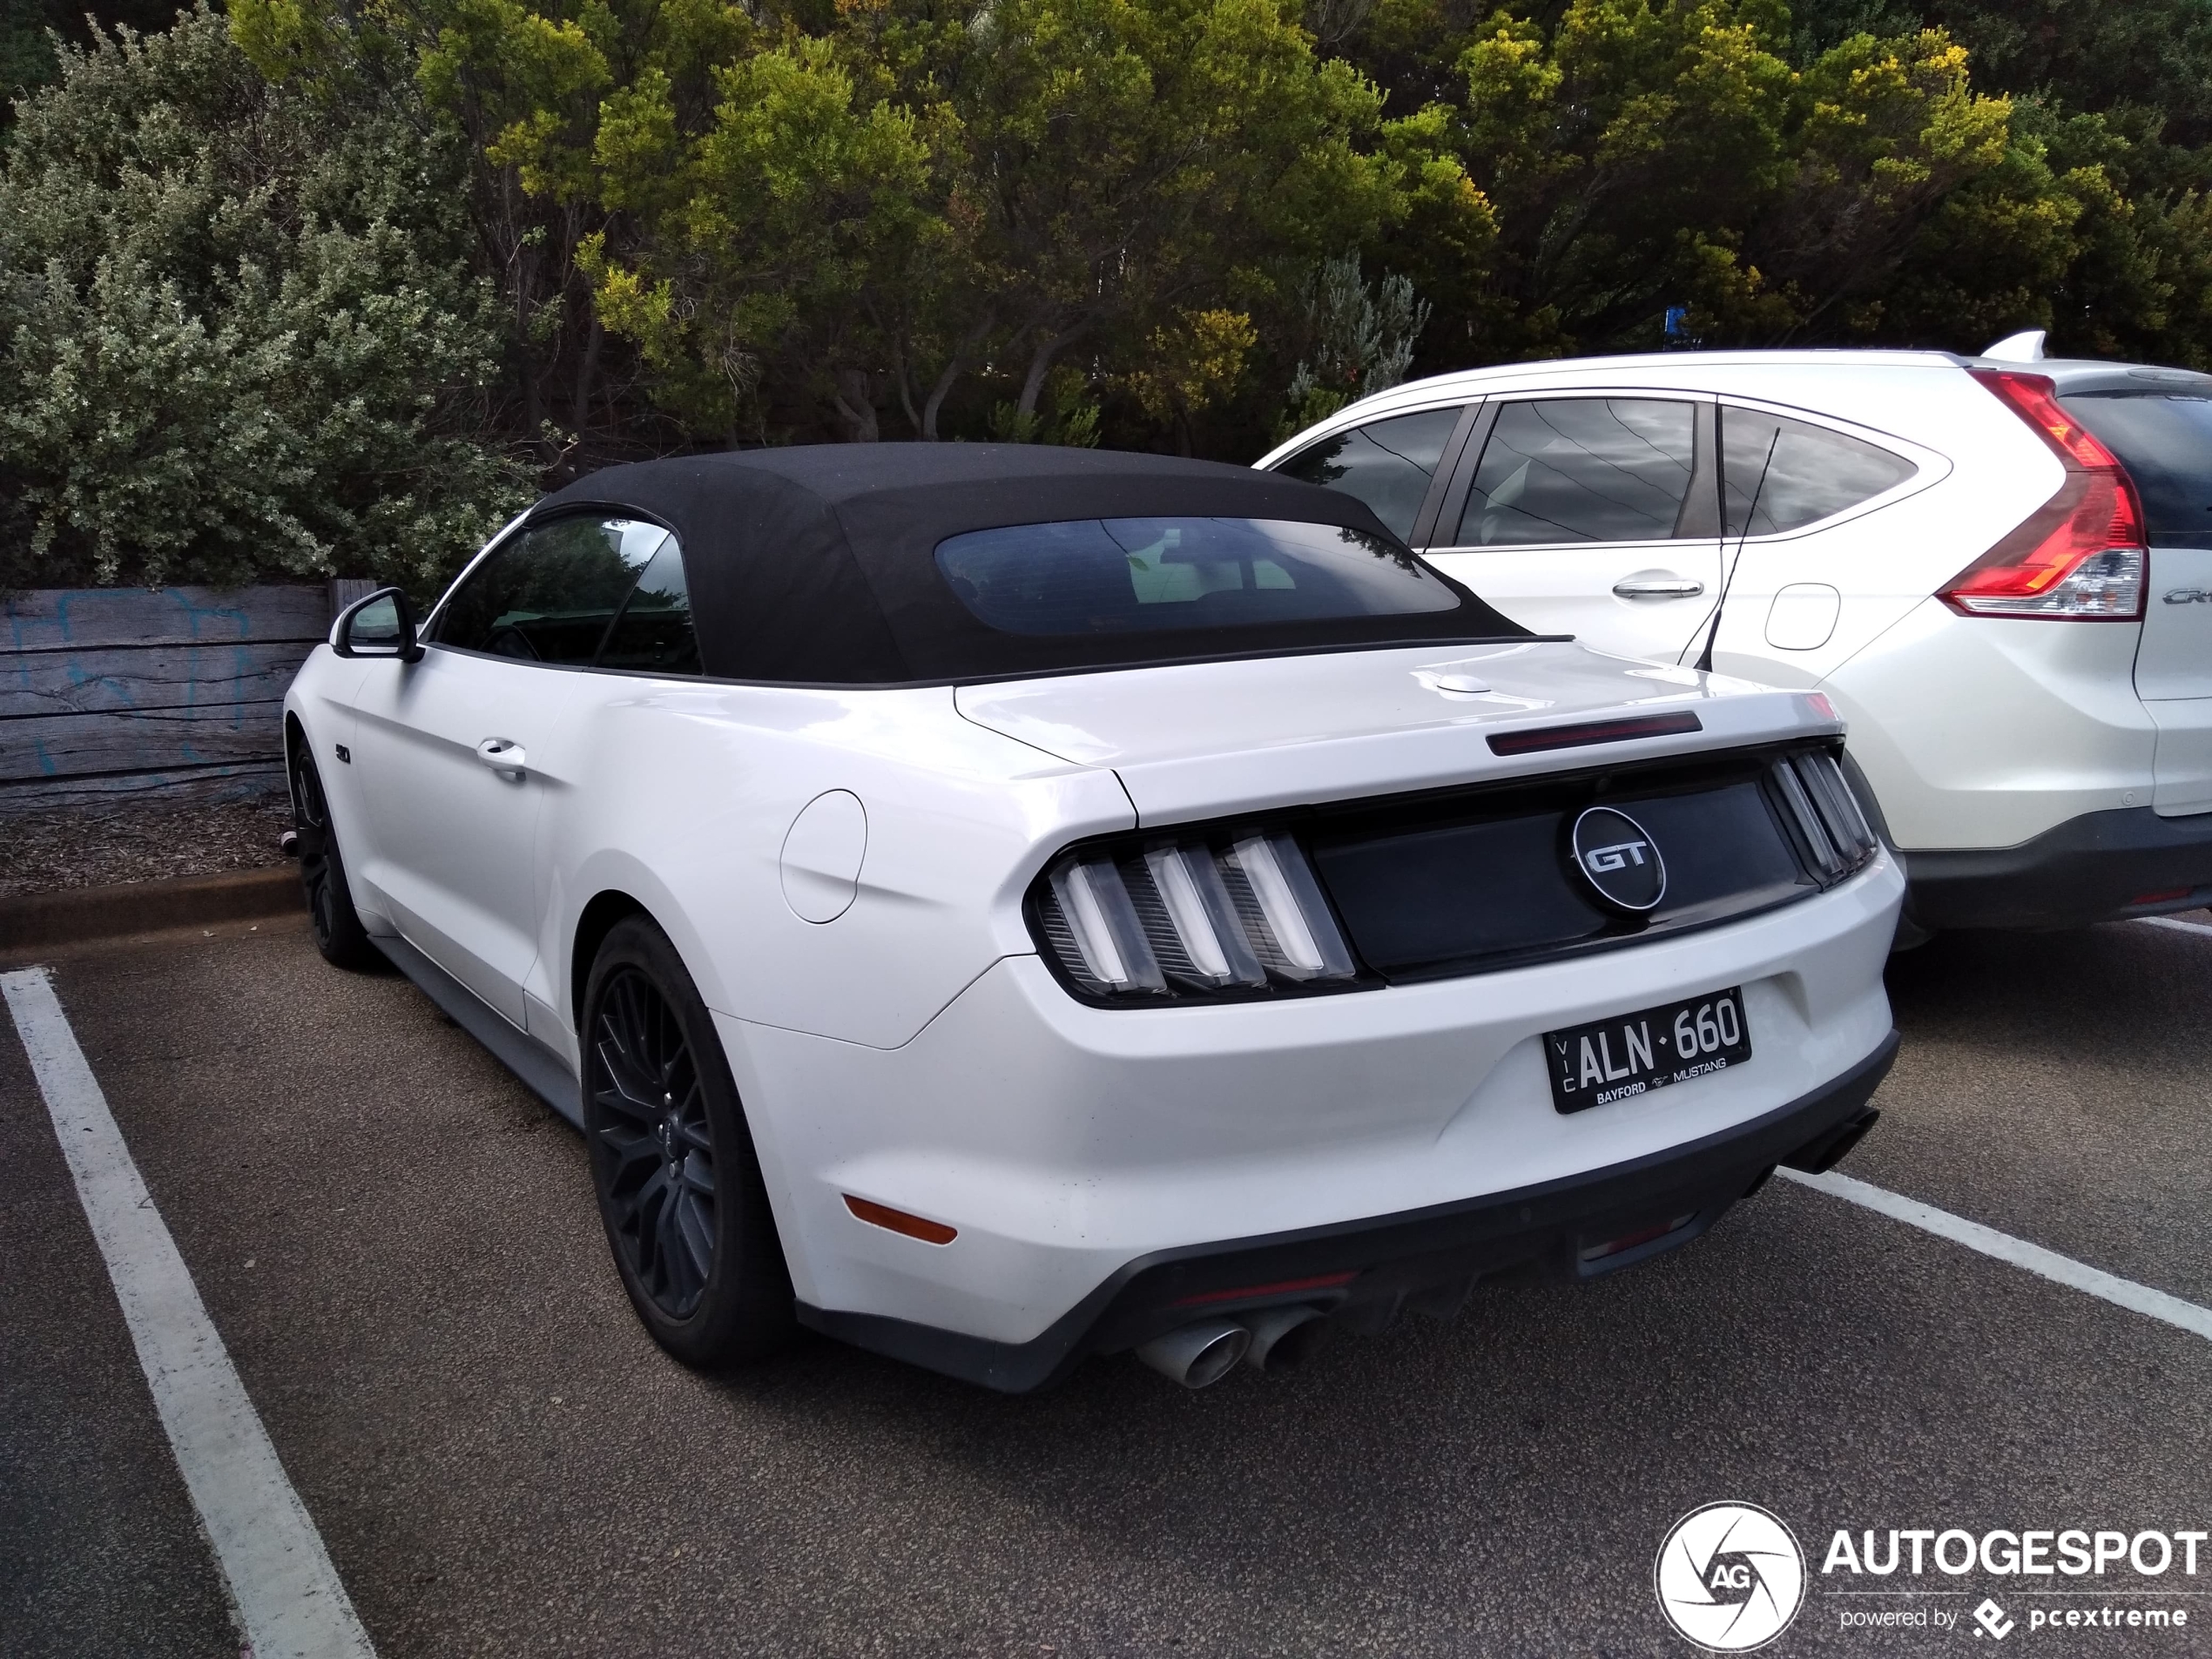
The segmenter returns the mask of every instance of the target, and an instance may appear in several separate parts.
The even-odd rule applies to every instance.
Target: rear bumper
[[[1593,1278],[1647,1259],[1702,1236],[1737,1199],[1749,1195],[1778,1163],[1822,1169],[1852,1144],[1871,1118],[1866,1103],[1893,1062],[1898,1039],[1893,1031],[1865,1059],[1812,1092],[1744,1124],[1641,1158],[1537,1185],[1402,1213],[1289,1232],[1157,1251],[1127,1264],[1034,1339],[1005,1343],[889,1317],[799,1305],[801,1322],[837,1339],[1003,1392],[1022,1393],[1059,1380],[1089,1354],[1121,1352],[1195,1319],[1288,1304],[1322,1305],[1345,1325],[1377,1329],[1405,1307],[1449,1314],[1479,1278],[1499,1276],[1569,1281]],[[1600,1256],[1599,1248],[1642,1235],[1652,1235]]]
[[[2171,819],[2146,807],[2093,813],[2072,819],[2016,846],[1990,850],[1906,851],[1900,855],[1908,876],[1907,918],[1928,930],[1966,928],[2054,929],[2193,907],[2212,901],[2212,813]]]

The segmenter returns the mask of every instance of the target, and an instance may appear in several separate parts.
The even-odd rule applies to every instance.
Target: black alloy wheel
[[[624,964],[603,985],[593,1035],[597,1063],[594,1097],[603,1119],[592,1143],[608,1168],[605,1185],[611,1228],[624,1261],[656,1308],[671,1319],[685,1319],[696,1310],[711,1273],[718,1231],[715,1147],[696,1063],[673,1012],[644,970]]]
[[[377,966],[382,959],[369,940],[355,910],[325,793],[313,760],[302,752],[293,762],[293,793],[300,875],[316,946],[325,960],[343,968],[361,969]]]
[[[687,1364],[710,1368],[758,1356],[781,1346],[793,1331],[791,1290],[751,1140],[710,1016],[666,937],[640,916],[612,928],[596,961],[587,992],[583,1078],[585,1128],[603,1221],[626,1291],[639,1316],[661,1345]]]

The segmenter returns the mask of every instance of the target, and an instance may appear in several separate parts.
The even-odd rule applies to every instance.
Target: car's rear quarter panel
[[[542,962],[564,973],[579,919],[596,895],[614,891],[637,897],[672,936],[711,1008],[764,1026],[791,1028],[845,1042],[886,1048],[903,1043],[1001,954],[1031,948],[1019,916],[1019,895],[1035,872],[1038,837],[1130,827],[1134,814],[1113,774],[1072,765],[957,718],[948,688],[849,693],[765,687],[676,686],[665,682],[610,703],[567,741],[576,745],[575,784],[550,806],[543,831],[551,882]],[[827,924],[803,921],[786,900],[779,866],[786,834],[807,803],[834,789],[856,794],[867,814],[867,845],[851,908]],[[548,981],[545,999],[574,1021],[563,986]]]

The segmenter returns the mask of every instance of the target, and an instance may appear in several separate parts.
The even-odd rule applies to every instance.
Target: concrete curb
[[[286,914],[305,908],[297,864],[288,862],[276,867],[223,873],[45,893],[0,900],[0,950],[11,951],[127,935],[167,928]]]

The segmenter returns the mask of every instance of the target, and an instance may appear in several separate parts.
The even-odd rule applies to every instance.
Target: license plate
[[[1711,1075],[1749,1061],[1752,1050],[1739,987],[1546,1034],[1544,1044],[1555,1107],[1561,1113],[1571,1113],[1637,1096],[1654,1089]]]

